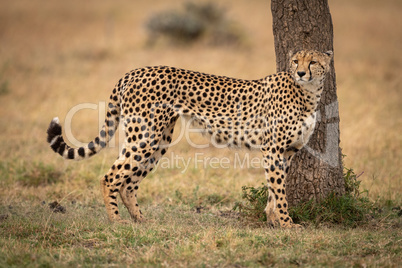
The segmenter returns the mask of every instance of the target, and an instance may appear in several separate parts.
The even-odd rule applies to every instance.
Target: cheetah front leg
[[[299,227],[294,224],[288,212],[288,205],[286,197],[285,187],[285,183],[287,172],[287,162],[283,155],[279,154],[275,155],[271,155],[272,150],[263,151],[264,155],[264,166],[266,177],[268,184],[268,189],[269,195],[267,205],[265,211],[267,218],[268,223],[274,227],[280,226],[281,227],[286,228]]]

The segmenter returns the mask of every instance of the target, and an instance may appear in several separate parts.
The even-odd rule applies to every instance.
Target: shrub
[[[345,182],[345,195],[330,194],[324,199],[318,202],[311,200],[299,203],[297,206],[289,208],[289,213],[295,223],[299,223],[306,222],[315,224],[324,223],[339,224],[350,227],[354,227],[366,220],[368,215],[373,212],[374,204],[366,197],[360,197],[360,181],[357,180],[358,176],[354,173],[353,169],[349,169],[345,168],[344,178]],[[266,216],[264,210],[268,197],[268,187],[264,185],[256,188],[243,186],[242,188],[244,201],[236,203],[233,209],[238,210],[243,217],[257,219],[261,221],[266,221]]]
[[[238,210],[243,217],[251,218],[256,219],[260,221],[266,221],[266,215],[264,211],[267,204],[268,196],[268,187],[262,183],[262,186],[256,188],[252,187],[242,186],[242,196],[243,202],[237,202],[232,210]]]
[[[174,10],[162,11],[151,16],[147,21],[145,26],[149,34],[149,38],[148,43],[152,45],[160,38],[167,39],[169,43],[176,44],[189,44],[202,39],[208,43],[213,45],[230,44],[238,44],[242,35],[240,29],[231,21],[226,18],[224,10],[211,3],[202,3],[186,2],[182,11]]]

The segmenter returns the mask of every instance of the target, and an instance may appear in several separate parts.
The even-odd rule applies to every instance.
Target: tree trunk
[[[289,204],[294,205],[302,201],[313,199],[318,200],[325,197],[331,192],[344,193],[342,158],[341,150],[339,146],[340,139],[339,126],[339,115],[336,88],[334,62],[332,62],[330,71],[327,76],[320,102],[317,109],[317,121],[315,130],[308,144],[293,157],[287,179],[286,190]],[[333,28],[332,21],[327,0],[272,0],[271,5],[273,20],[273,29],[275,44],[277,71],[287,71],[289,67],[289,52],[296,52],[303,49],[312,49],[324,52],[333,49]]]

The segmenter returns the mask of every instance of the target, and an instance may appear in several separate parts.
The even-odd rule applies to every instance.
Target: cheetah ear
[[[325,54],[331,58],[332,60],[333,55],[333,51],[330,50],[323,53]]]
[[[293,50],[290,50],[288,53],[288,58],[291,59],[294,54]]]
[[[327,72],[329,70],[331,61],[333,57],[333,51],[329,50],[331,51],[327,51],[323,53],[328,56],[326,60],[325,58]]]

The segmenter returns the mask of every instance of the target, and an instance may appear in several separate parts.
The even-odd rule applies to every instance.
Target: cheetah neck
[[[310,114],[314,114],[316,110],[319,102],[320,102],[321,95],[323,90],[323,80],[318,81],[320,82],[303,84],[298,84],[302,90],[304,96],[306,113]]]

